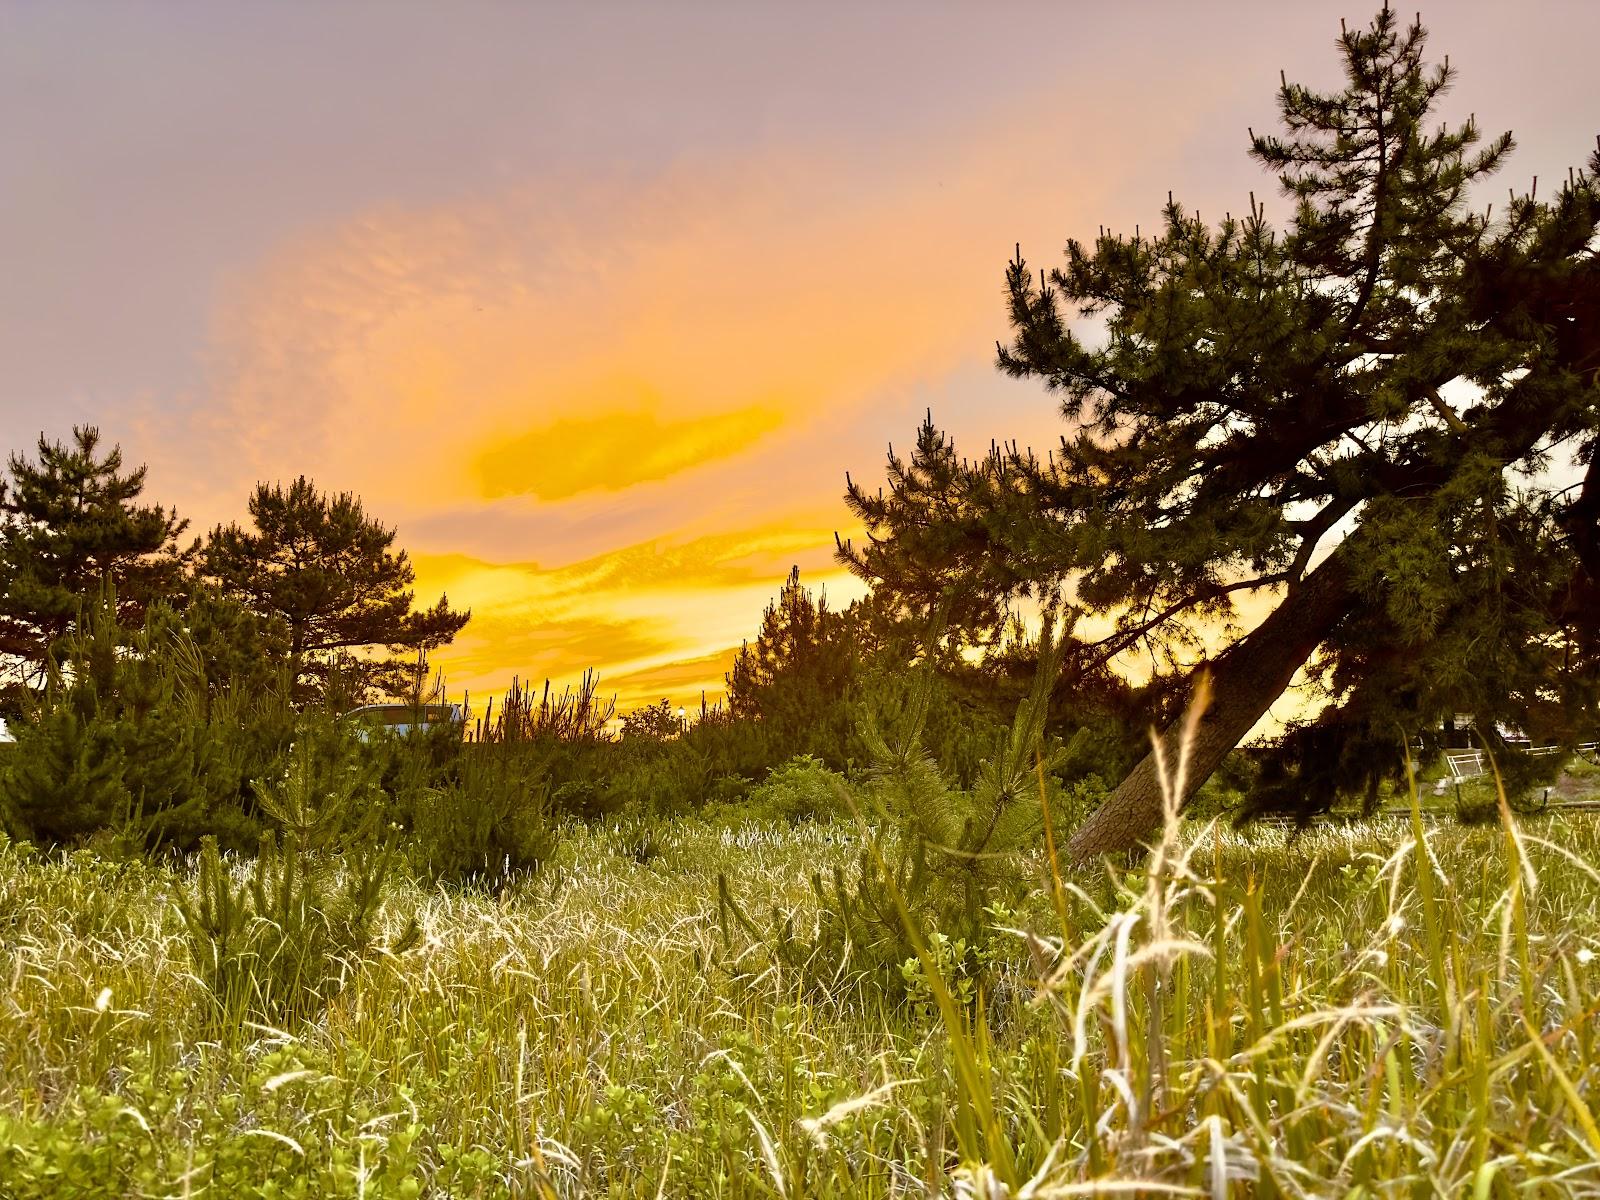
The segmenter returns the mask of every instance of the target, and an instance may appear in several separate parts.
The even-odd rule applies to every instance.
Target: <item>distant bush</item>
[[[559,846],[561,827],[555,811],[544,763],[526,747],[468,746],[462,756],[457,779],[427,790],[417,800],[414,817],[412,857],[423,873],[436,882],[500,887],[513,877],[538,871]]]
[[[830,769],[814,756],[801,754],[774,768],[765,780],[731,802],[707,806],[711,815],[785,820],[794,823],[805,820],[825,819],[850,812],[848,783],[843,775]]]
[[[625,736],[594,760],[589,775],[594,790],[588,798],[591,810],[609,818],[625,813],[688,814],[702,811],[709,805],[733,804],[742,798],[783,759],[774,757],[779,743],[762,721],[732,716],[722,709],[707,709],[674,736]],[[561,807],[571,812],[570,802]]]
[[[864,633],[853,615],[831,611],[824,591],[815,596],[800,584],[799,570],[796,566],[764,613],[756,640],[741,647],[728,676],[728,709],[735,718],[759,723],[779,745],[782,759],[801,753],[817,755],[835,766],[842,766],[852,725],[850,704],[859,679]]]

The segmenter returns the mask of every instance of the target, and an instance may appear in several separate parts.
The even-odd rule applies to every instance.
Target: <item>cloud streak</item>
[[[493,500],[511,496],[529,496],[540,501],[562,501],[588,491],[622,491],[641,483],[660,481],[711,462],[736,455],[781,425],[784,417],[772,408],[750,407],[728,412],[666,419],[650,409],[625,408],[592,416],[559,419],[516,436],[493,438],[476,456],[475,467],[482,497]]]
[[[592,667],[600,670],[604,692],[617,694],[623,710],[666,697],[679,704],[696,703],[702,691],[720,695],[734,644],[754,633],[761,611],[793,564],[801,566],[804,579],[843,603],[861,593],[860,585],[831,562],[829,532],[813,526],[783,526],[723,533],[684,540],[658,538],[563,565],[488,562],[460,555],[416,555],[418,589],[423,597],[447,592],[455,602],[473,604],[474,618],[454,645],[436,657],[454,686],[469,686],[476,692],[503,688],[512,678],[570,680]]]
[[[648,180],[562,177],[421,208],[389,206],[297,236],[229,285],[215,322],[209,363],[220,404],[177,439],[201,510],[244,492],[240,479],[306,472],[324,487],[355,488],[415,552],[423,600],[443,592],[474,611],[473,624],[439,661],[473,689],[501,686],[514,674],[568,679],[592,665],[638,688],[665,686],[680,703],[723,682],[710,660],[755,631],[761,611],[794,563],[843,602],[860,589],[831,560],[834,532],[854,533],[840,499],[845,467],[875,469],[885,440],[907,434],[927,397],[957,380],[990,377],[987,361],[1003,318],[996,294],[1010,239],[1051,227],[1063,195],[1086,205],[1109,203],[1116,147],[1102,131],[1078,134],[1076,165],[1103,163],[1105,170],[1041,181],[1049,134],[994,141],[996,123],[1025,126],[1022,112],[978,115],[967,128],[869,163],[830,158],[823,150],[680,164]],[[1032,430],[1052,430],[1051,404],[1033,397]],[[1152,124],[1151,139],[1182,136],[1166,122]]]

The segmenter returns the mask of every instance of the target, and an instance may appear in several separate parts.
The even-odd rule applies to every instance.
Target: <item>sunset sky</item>
[[[1040,444],[1061,428],[1046,395],[994,374],[1005,262],[1018,242],[1033,263],[1055,264],[1066,237],[1156,221],[1168,189],[1209,216],[1245,209],[1252,190],[1282,215],[1273,184],[1245,157],[1246,126],[1270,127],[1278,76],[1333,86],[1339,17],[1365,23],[1371,6],[1314,2],[971,4],[49,4],[0,1],[0,437],[6,449],[92,421],[150,469],[148,492],[205,527],[238,517],[253,483],[307,474],[326,489],[358,491],[416,559],[420,596],[472,607],[474,620],[440,664],[474,691],[596,667],[624,706],[713,690],[792,564],[842,603],[859,590],[831,561],[845,472],[876,479],[888,442],[907,443],[924,408],[976,452],[998,437]],[[1488,132],[1514,129],[1521,147],[1494,193],[1583,163],[1600,128],[1600,1],[1447,2],[1423,8],[1433,50],[1461,68],[1450,115],[1475,111]]]

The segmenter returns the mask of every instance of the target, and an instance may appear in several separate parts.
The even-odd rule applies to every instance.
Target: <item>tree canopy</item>
[[[797,566],[790,573],[775,600],[765,609],[756,642],[742,644],[727,678],[729,709],[733,716],[761,720],[785,745],[837,759],[849,718],[846,701],[860,669],[863,648],[857,621],[830,608],[825,592],[815,597],[802,584]]]
[[[1011,338],[997,353],[1002,371],[1042,382],[1057,398],[1070,429],[1047,455],[1008,445],[968,462],[929,418],[909,459],[890,454],[887,490],[848,489],[868,536],[841,554],[859,574],[908,603],[946,603],[970,629],[995,629],[1016,597],[1068,584],[1078,605],[1107,619],[1111,630],[1073,657],[1095,663],[1138,648],[1164,673],[1192,670],[1210,633],[1237,620],[1241,595],[1269,597],[1271,614],[1211,663],[1216,698],[1192,748],[1190,787],[1200,784],[1309,661],[1326,700],[1319,723],[1394,741],[1454,709],[1558,739],[1595,720],[1600,566],[1600,262],[1596,256],[1600,155],[1541,200],[1532,186],[1493,212],[1473,192],[1512,152],[1509,132],[1485,142],[1475,118],[1450,129],[1435,111],[1455,71],[1424,61],[1425,30],[1383,9],[1369,27],[1341,33],[1345,87],[1327,95],[1284,80],[1278,94],[1283,133],[1250,136],[1250,155],[1278,178],[1293,214],[1281,231],[1252,196],[1246,213],[1210,223],[1169,196],[1158,231],[1068,242],[1064,266],[1035,274],[1019,253],[1006,272]],[[1072,846],[1080,855],[1129,846],[1148,832],[1160,811],[1154,759],[1146,758],[1079,832]]]
[[[178,544],[187,524],[172,510],[140,503],[146,468],[125,469],[120,447],[103,448],[98,428],[75,427],[68,442],[38,438],[36,459],[13,453],[9,459],[9,479],[0,479],[0,654],[19,668],[23,683],[39,683],[50,648],[75,626],[84,605],[106,584],[113,590],[121,622],[136,626],[153,600],[171,598],[180,589],[190,553]]]
[[[200,564],[201,573],[260,617],[280,619],[287,629],[292,670],[303,687],[322,688],[336,671],[351,683],[356,694],[403,689],[407,675],[406,662],[383,654],[411,656],[449,643],[471,616],[451,609],[444,595],[430,608],[413,612],[414,569],[405,551],[393,549],[397,532],[367,515],[360,499],[350,493],[324,494],[302,475],[290,485],[260,484],[249,501],[250,530],[235,524],[215,528],[205,541]]]

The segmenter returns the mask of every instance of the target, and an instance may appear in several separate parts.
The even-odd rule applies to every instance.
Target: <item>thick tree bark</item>
[[[1350,551],[1348,539],[1298,584],[1264,622],[1212,664],[1212,699],[1190,747],[1184,801],[1206,780],[1288,686],[1297,671],[1352,605],[1348,566]],[[1067,847],[1068,856],[1080,860],[1134,848],[1159,828],[1162,820],[1161,785],[1153,750],[1138,764],[1074,834]],[[1162,735],[1163,754],[1170,772],[1175,768],[1183,719],[1180,715]]]

